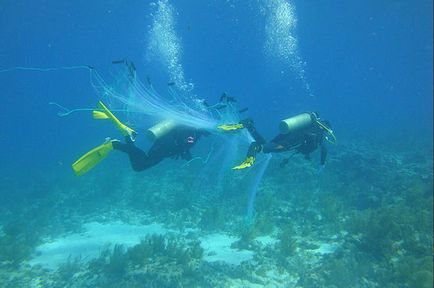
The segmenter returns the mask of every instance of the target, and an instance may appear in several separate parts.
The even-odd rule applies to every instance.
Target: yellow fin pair
[[[239,170],[247,168],[252,166],[253,165],[255,161],[255,157],[251,156],[248,157],[239,165],[232,168],[234,170]]]
[[[72,168],[77,176],[80,176],[86,173],[90,170],[105,158],[113,148],[113,141],[108,141],[103,144],[94,148],[85,154],[72,164]],[[94,119],[107,119],[111,120],[124,136],[128,136],[134,141],[133,137],[137,134],[135,131],[124,124],[105,106],[103,102],[99,101],[98,106],[101,110],[94,110],[92,114]]]

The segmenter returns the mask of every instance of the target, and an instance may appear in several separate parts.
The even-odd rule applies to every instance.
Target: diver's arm
[[[272,142],[267,143],[264,145],[263,146],[263,152],[266,153],[276,153],[283,152],[289,150],[288,148],[283,145],[272,141]]]
[[[276,153],[288,151],[298,148],[301,144],[297,141],[292,140],[287,137],[290,135],[284,134],[279,134],[275,137],[269,142],[264,145],[263,152],[266,153],[270,153],[274,152]]]

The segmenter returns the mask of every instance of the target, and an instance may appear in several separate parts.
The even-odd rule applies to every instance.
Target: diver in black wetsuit
[[[113,150],[118,150],[128,154],[132,167],[134,171],[142,171],[151,167],[157,164],[166,158],[181,158],[187,160],[192,159],[190,150],[202,136],[206,136],[210,134],[207,130],[176,124],[171,120],[165,120],[148,129],[147,133],[154,143],[147,153],[135,145],[134,141],[137,134],[134,130],[123,123],[109,110],[105,104],[100,101],[98,103],[98,109],[93,111],[93,117],[96,119],[109,119],[121,132],[125,137],[125,144],[119,140],[109,138],[102,144],[89,151],[71,165],[76,175],[81,176],[88,172],[105,158]],[[233,103],[236,102],[235,98],[224,93],[216,105],[210,106],[203,102],[204,106],[210,111],[218,111],[225,108],[229,109],[235,113],[241,113],[247,111],[247,108],[237,111]]]
[[[124,143],[118,140],[112,140],[113,149],[127,153],[133,170],[138,172],[149,168],[157,164],[166,158],[181,158],[187,160],[191,160],[192,156],[191,155],[190,150],[202,136],[207,136],[210,132],[189,127],[180,126],[173,129],[166,134],[155,140],[155,141],[147,153],[136,146],[129,136],[125,137],[126,142]]]
[[[202,136],[211,135],[208,131],[178,124],[171,120],[165,120],[148,129],[147,133],[153,144],[147,153],[135,145],[134,141],[137,134],[134,130],[123,123],[100,101],[98,103],[98,109],[93,111],[93,117],[96,119],[109,119],[121,132],[125,137],[125,143],[115,139],[108,139],[102,144],[94,148],[82,156],[71,165],[76,175],[80,176],[85,174],[103,160],[113,150],[118,150],[128,154],[132,167],[134,171],[142,171],[156,165],[166,158],[179,158],[187,160],[192,160],[190,150]],[[209,109],[222,109],[228,106],[230,103],[226,98],[215,105],[207,108]],[[231,102],[235,101],[232,97]]]
[[[255,141],[251,143],[248,151],[246,160],[238,166],[232,169],[243,169],[252,166],[255,160],[256,154],[260,152],[267,153],[278,153],[293,150],[304,155],[306,159],[310,159],[310,154],[317,149],[321,148],[320,169],[324,167],[327,156],[327,149],[324,142],[328,135],[334,136],[328,121],[323,121],[319,119],[318,113],[308,112],[283,120],[280,125],[281,132],[268,143],[258,132],[254,126],[252,119],[247,119],[240,122],[245,129],[246,127]],[[281,168],[288,163],[289,158],[285,158],[281,163]]]

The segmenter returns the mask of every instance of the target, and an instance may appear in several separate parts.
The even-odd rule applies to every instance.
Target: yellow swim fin
[[[225,131],[232,131],[244,128],[244,125],[240,123],[235,123],[237,124],[224,124],[217,126],[217,128]]]
[[[121,131],[124,136],[129,136],[133,139],[134,135],[138,134],[131,128],[122,123],[119,119],[115,117],[113,113],[104,105],[102,101],[99,101],[98,104],[102,111],[93,110],[93,117],[97,119],[106,119],[102,115],[101,113],[105,114],[107,118],[111,120],[117,127]]]
[[[93,110],[92,113],[94,119],[109,119],[109,118],[106,113],[103,112],[98,110]]]
[[[90,170],[106,157],[113,148],[112,141],[109,141],[93,149],[85,154],[72,164],[72,168],[77,176],[81,176]]]
[[[251,156],[250,156],[245,159],[247,160],[245,160],[239,165],[232,168],[234,170],[239,170],[244,169],[250,167],[254,164],[255,160],[255,157]]]

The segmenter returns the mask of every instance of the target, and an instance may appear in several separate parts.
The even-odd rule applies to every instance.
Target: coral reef
[[[325,171],[319,177],[312,164],[295,155],[284,169],[279,166],[279,157],[271,160],[269,169],[259,187],[254,216],[249,223],[245,220],[246,200],[241,176],[225,177],[225,187],[212,188],[206,185],[195,191],[197,171],[202,167],[193,165],[180,169],[164,163],[145,174],[137,175],[118,169],[97,172],[89,177],[76,180],[69,175],[48,176],[44,174],[25,182],[30,193],[4,197],[0,206],[0,287],[232,287],[236,286],[253,287],[261,286],[270,287],[432,287],[432,229],[433,225],[432,166],[432,152],[424,146],[410,151],[360,143],[356,145],[342,143],[338,151],[333,151]],[[59,236],[81,232],[85,223],[93,222],[103,223],[117,221],[139,225],[157,223],[165,226],[170,233],[149,235],[133,246],[115,243],[102,249],[98,257],[93,259],[70,257],[52,271],[28,262],[35,254],[37,246]],[[203,248],[204,239],[218,239],[208,235],[229,235],[226,249],[250,256],[239,261],[225,262]],[[17,192],[25,184],[6,180],[7,186]],[[97,180],[104,177],[109,180],[103,183]]]

